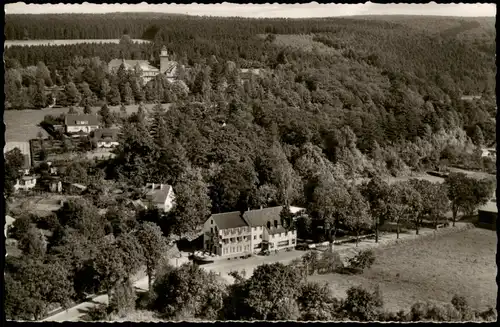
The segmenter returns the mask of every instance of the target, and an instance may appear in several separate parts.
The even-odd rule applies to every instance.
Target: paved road
[[[294,259],[298,258],[306,253],[303,251],[294,250],[289,252],[282,251],[277,254],[272,254],[268,256],[256,256],[245,259],[227,260],[220,261],[202,266],[204,269],[218,273],[230,284],[234,279],[227,274],[235,270],[241,272],[245,269],[246,277],[250,277],[256,267],[262,264],[277,262],[288,263]],[[76,306],[45,319],[42,321],[54,321],[58,322],[65,321],[79,321],[85,314],[88,309],[99,303],[107,303],[108,299],[107,294],[98,296],[90,301],[82,303]],[[351,254],[358,250],[387,245],[393,243],[396,238],[396,234],[385,234],[380,237],[379,243],[375,243],[373,239],[367,239],[360,241],[358,247],[351,243],[335,246],[335,251],[337,251],[342,255],[346,255]],[[412,231],[400,234],[400,240],[412,239],[431,234],[435,232],[434,230],[425,228],[420,230],[420,235],[418,236]],[[139,280],[133,284],[138,289],[147,290],[148,283],[146,277]],[[457,228],[463,228],[465,224],[464,222],[457,222]],[[176,265],[175,258],[172,263]]]

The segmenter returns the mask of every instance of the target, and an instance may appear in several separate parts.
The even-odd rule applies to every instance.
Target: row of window
[[[227,247],[223,248],[223,255],[235,253],[240,253],[244,248],[244,251],[250,251],[250,245],[246,245],[244,246],[235,246]]]
[[[234,242],[249,241],[250,239],[250,237],[248,236],[244,236],[242,237],[238,237],[234,238],[234,237],[228,239],[224,239],[222,240],[223,244],[234,243]]]

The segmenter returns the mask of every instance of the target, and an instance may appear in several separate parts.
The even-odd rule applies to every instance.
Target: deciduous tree
[[[160,227],[155,223],[146,221],[142,223],[137,233],[137,237],[143,250],[144,257],[146,266],[146,272],[148,276],[148,289],[151,290],[152,282],[154,275],[156,269],[160,261],[161,257],[165,254],[167,247],[166,240],[164,236]]]

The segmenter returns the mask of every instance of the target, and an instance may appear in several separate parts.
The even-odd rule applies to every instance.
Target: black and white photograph
[[[3,309],[6,321],[67,322],[242,322],[255,321],[342,322],[497,322],[496,85],[496,3],[405,3],[328,3],[252,4],[223,2],[218,4],[100,3],[61,4],[12,2],[4,5],[4,233],[5,237]]]

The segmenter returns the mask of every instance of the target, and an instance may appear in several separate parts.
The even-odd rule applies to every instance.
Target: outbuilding
[[[485,205],[479,208],[478,211],[478,219],[479,223],[482,227],[496,229],[496,223],[498,214],[498,210],[496,202],[490,201]]]

